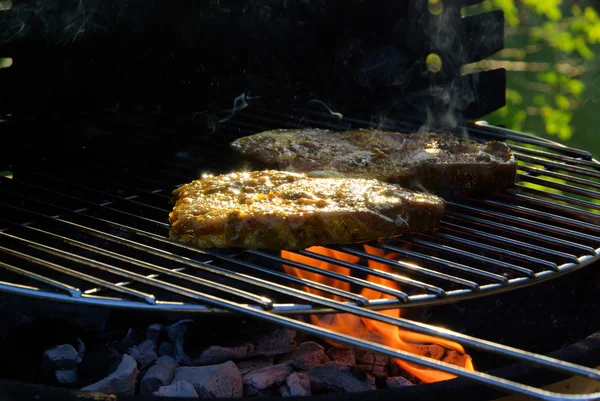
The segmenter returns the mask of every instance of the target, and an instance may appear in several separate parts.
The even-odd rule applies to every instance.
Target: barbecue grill
[[[157,43],[123,59],[129,50],[116,45],[138,38],[136,31],[124,34],[126,39],[94,33],[66,43],[51,36],[37,43],[44,28],[35,24],[28,1],[16,6],[0,22],[0,32],[12,32],[0,48],[0,54],[14,57],[14,66],[0,71],[5,93],[0,108],[9,114],[0,125],[5,134],[20,143],[18,156],[4,146],[7,174],[0,178],[0,290],[24,297],[125,309],[198,314],[241,314],[300,330],[325,338],[452,373],[500,389],[544,399],[583,399],[579,396],[557,395],[489,373],[476,372],[324,329],[294,318],[298,314],[349,313],[458,342],[468,348],[531,363],[566,374],[600,380],[596,370],[404,318],[392,318],[377,312],[381,309],[427,307],[458,302],[520,289],[568,274],[597,261],[600,247],[599,179],[600,165],[589,152],[479,121],[468,123],[503,105],[504,72],[500,70],[465,77],[458,74],[458,66],[486,57],[502,47],[502,14],[497,12],[461,19],[460,29],[446,21],[460,18],[460,2],[445,2],[442,15],[429,14],[426,2],[415,1],[391,8],[397,17],[426,16],[418,20],[426,27],[410,40],[391,48],[362,43],[361,51],[402,62],[388,66],[404,73],[387,83],[374,80],[367,67],[348,89],[352,97],[334,93],[338,84],[348,79],[348,71],[338,66],[330,84],[320,86],[290,66],[298,60],[284,52],[282,64],[245,83],[254,90],[233,96],[241,85],[240,63],[188,80],[185,76],[203,64],[174,45],[180,38],[146,34]],[[347,268],[347,275],[283,258],[279,252],[231,249],[198,249],[168,239],[171,190],[208,172],[223,173],[242,168],[226,146],[231,139],[269,129],[313,127],[341,130],[369,127],[405,132],[434,127],[482,141],[499,140],[508,142],[519,163],[518,183],[512,189],[481,199],[452,199],[438,231],[389,239],[371,245],[388,252],[388,256],[370,255],[358,244],[333,248],[358,258],[355,264],[303,249],[292,253]],[[223,6],[191,5],[216,29],[219,19],[250,18],[244,22],[261,20],[266,2],[248,2],[251,12]],[[349,284],[350,291],[301,279],[281,269],[284,264]],[[122,8],[95,5],[112,32],[132,15]],[[271,73],[300,74],[301,89],[290,90],[291,99],[266,87],[275,83],[290,88],[289,76],[264,82]],[[191,91],[206,84],[216,101],[202,108],[203,98],[187,104],[173,94]],[[431,26],[454,27],[462,49],[426,35]],[[181,10],[153,5],[144,14],[146,28],[163,11],[165,20],[181,21]],[[442,72],[427,71],[405,60],[421,60],[433,50],[442,58]],[[293,6],[288,16],[305,11],[313,23],[334,12],[326,2],[317,2],[311,12]],[[204,67],[209,71],[240,48],[235,44],[224,50],[202,44],[216,57]],[[157,73],[156,93],[147,93],[147,80],[136,77],[136,70]],[[26,130],[49,133],[34,144],[22,140]],[[367,274],[398,283],[394,289],[367,281]],[[366,287],[390,296],[385,299],[370,299],[359,294]],[[30,21],[25,33],[14,33],[15,15]],[[257,33],[258,52],[276,52],[279,41],[269,48]],[[370,65],[368,56],[361,60],[345,55],[352,65]],[[392,267],[393,274],[370,267],[369,261]],[[169,52],[164,65],[148,67],[148,59],[160,59]],[[478,48],[473,38],[485,29],[489,34]],[[305,291],[301,285],[344,300],[340,301]],[[362,11],[358,2],[352,2],[343,12]],[[110,75],[93,84],[89,77],[93,73]],[[34,75],[45,68],[57,74],[53,77]],[[408,95],[397,97],[399,78]],[[269,22],[283,3],[273,2]],[[186,114],[181,111],[197,107],[206,111]],[[246,54],[246,62],[255,67],[257,61]],[[116,51],[117,56],[107,59],[107,51]],[[84,44],[100,53],[92,56]],[[184,79],[175,78],[176,65]],[[223,111],[226,98],[234,102]],[[460,98],[438,94],[461,93]],[[600,399],[600,392],[585,397]]]

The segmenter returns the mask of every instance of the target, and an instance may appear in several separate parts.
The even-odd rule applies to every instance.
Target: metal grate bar
[[[558,190],[595,199],[600,199],[600,195],[597,192],[576,187],[571,185],[559,183],[541,178],[528,175],[520,175],[520,181],[524,181],[529,182],[540,185],[550,188],[558,189]]]
[[[185,257],[169,253],[169,252],[123,238],[72,222],[63,219],[58,216],[49,217],[51,216],[38,215],[38,216],[69,225],[88,234],[96,236],[105,240],[125,245],[134,249],[137,249],[162,258],[183,264],[189,267],[193,267],[210,273],[219,275],[245,283],[261,286],[266,289],[270,288],[271,284],[266,284],[261,280],[256,280],[250,277],[246,278],[228,270],[189,259]],[[310,287],[355,301],[361,304],[367,304],[368,300],[361,296],[317,283],[315,283]],[[304,281],[298,278],[295,278],[279,273],[280,276],[297,283],[307,285]],[[270,304],[270,300],[263,298],[265,305]],[[82,215],[94,220],[96,219],[92,216]],[[21,209],[30,213],[35,213],[33,212]],[[69,210],[63,210],[66,212],[71,213]],[[129,228],[134,233],[135,229]],[[198,253],[204,253],[196,249]],[[14,210],[19,208],[12,207]]]
[[[531,269],[524,268],[505,262],[469,252],[444,245],[437,244],[430,241],[425,241],[417,238],[412,241],[418,244],[435,249],[463,257],[469,257],[476,261],[477,261],[510,271],[518,273],[531,278],[535,277],[535,273]]]
[[[536,264],[544,266],[552,270],[558,271],[558,267],[555,263],[523,254],[481,243],[458,237],[454,235],[445,234],[438,231],[433,234],[433,236],[439,238],[466,245],[486,251],[510,256],[516,259],[521,259]],[[533,271],[526,269],[532,273],[534,275]]]
[[[591,212],[565,205],[560,205],[560,209],[558,208],[556,203],[553,203],[547,200],[532,197],[515,190],[511,190],[509,193],[497,194],[506,199],[510,199],[528,203],[528,204],[546,207],[555,211],[559,210],[567,214],[579,216],[586,219],[587,221],[594,220],[600,221],[600,216]]]
[[[442,227],[446,228],[458,233],[467,233],[480,238],[481,239],[490,239],[511,246],[515,246],[524,249],[529,249],[534,250],[539,253],[543,253],[547,255],[551,255],[563,258],[573,263],[579,263],[577,256],[572,254],[562,252],[532,244],[516,240],[512,238],[507,238],[490,233],[443,221],[442,223]]]
[[[521,206],[508,205],[507,203],[487,199],[485,200],[472,200],[473,202],[477,202],[481,204],[495,206],[504,209],[531,216],[543,218],[559,223],[585,230],[600,232],[600,226],[582,221],[560,216],[553,214]]]
[[[446,204],[477,214],[500,219],[504,221],[510,222],[522,225],[531,229],[540,229],[552,233],[565,235],[574,238],[596,243],[600,242],[600,238],[594,236],[581,233],[561,227],[557,227],[552,225],[538,222],[520,217],[510,215],[503,213],[482,209],[449,201]]]
[[[587,209],[594,210],[600,210],[600,205],[596,204],[586,201],[575,198],[549,192],[546,192],[520,184],[515,184],[519,191],[533,194],[547,198],[583,207]],[[508,192],[510,193],[514,193],[515,189],[509,189]]]
[[[453,262],[436,257],[390,245],[384,244],[382,248],[393,252],[399,254],[439,264],[447,268],[451,268],[471,275],[484,277],[489,280],[504,285],[508,285],[508,278],[503,276]],[[389,263],[391,262],[382,258],[376,258],[377,261],[385,263]]]
[[[558,178],[565,181],[587,186],[600,189],[600,183],[581,178],[575,176],[571,176],[566,174],[554,172],[547,169],[541,169],[523,165],[519,165],[518,169],[527,172],[527,175],[532,176],[536,176],[541,175],[550,177],[554,178]]]
[[[478,284],[472,281],[462,279],[410,263],[395,260],[392,262],[386,261],[385,263],[397,268],[405,269],[411,271],[434,278],[454,283],[469,288],[474,291],[478,291],[480,289]],[[341,261],[308,251],[299,251],[300,254],[330,263],[341,264],[350,268],[351,269],[356,269],[357,265]],[[376,269],[369,271],[369,274],[389,280],[396,281],[397,275],[392,274]],[[377,261],[377,258],[372,255],[360,252],[349,248],[345,248],[348,252],[361,257],[366,257],[371,260]]]
[[[522,161],[528,162],[536,165],[540,165],[550,169],[553,169],[567,171],[573,173],[595,178],[600,178],[600,172],[593,171],[588,169],[581,168],[566,164],[553,162],[545,159],[520,154],[516,155],[516,159]]]
[[[422,274],[426,274],[432,277],[449,281],[459,285],[464,286],[474,291],[479,291],[480,287],[477,283],[439,272],[434,271],[430,269],[426,269],[413,263],[405,262],[370,254],[346,247],[342,247],[341,249],[352,254],[363,257],[369,260],[395,267],[400,267],[407,270]],[[490,279],[492,281],[503,283],[508,282],[505,278],[488,273],[474,268],[465,269],[464,271],[473,275]],[[453,263],[449,263],[446,267],[453,268],[457,270],[462,270]],[[388,246],[382,244],[382,249],[386,249],[391,250]],[[420,258],[423,260],[427,260],[427,258]],[[402,251],[410,252],[403,249]],[[393,248],[397,250],[401,248]],[[397,253],[401,252],[393,251]]]
[[[291,253],[306,256],[316,260],[320,260],[330,264],[346,268],[351,271],[356,270],[366,272],[370,275],[380,277],[395,281],[397,283],[398,276],[389,273],[372,270],[369,270],[359,265],[342,261],[308,251],[304,251],[288,251]],[[355,283],[365,288],[369,288],[375,291],[391,295],[403,301],[408,301],[408,296],[405,292],[376,283],[371,283],[365,280],[360,280]],[[286,259],[281,262],[286,265],[299,267],[304,270],[312,272],[312,268],[316,273],[324,275],[330,272],[327,270],[314,268],[311,266],[295,262]],[[348,276],[343,276],[345,281],[347,281]],[[306,268],[310,266],[311,270],[306,269]]]
[[[597,163],[589,160],[575,159],[573,157],[565,155],[558,153],[553,153],[542,151],[537,149],[533,149],[511,143],[510,147],[512,151],[516,151],[515,153],[520,155],[524,154],[537,156],[561,161],[567,163],[572,163],[578,165],[589,167],[596,169],[599,167]]]
[[[351,280],[346,276],[325,270],[312,267],[305,264],[295,262],[259,251],[247,250],[246,253],[263,257],[287,265],[298,267],[304,270],[318,273],[325,276],[333,277],[339,280],[348,281],[357,284],[364,282],[364,280]],[[390,274],[393,280],[401,284],[407,285],[431,292],[441,297],[445,296],[445,291],[441,288],[422,282],[395,274]],[[354,265],[353,269],[358,269],[370,273],[377,269],[370,269],[362,267],[358,265]],[[352,251],[342,247],[343,252],[351,253]]]
[[[454,218],[459,218],[486,227],[498,229],[516,234],[520,236],[529,236],[529,238],[536,238],[543,241],[566,247],[574,248],[592,255],[596,253],[593,248],[569,241],[559,239],[527,230],[513,227],[508,225],[487,220],[466,215],[465,214],[452,211],[447,211],[447,216]]]
[[[9,271],[45,284],[66,292],[72,296],[77,298],[81,296],[81,292],[79,289],[69,285],[49,278],[27,270],[20,268],[4,262],[0,261],[0,267],[5,269]]]
[[[217,283],[174,270],[169,269],[136,259],[104,249],[46,231],[30,226],[26,226],[25,228],[53,238],[74,246],[78,248],[88,250],[100,255],[108,256],[114,259],[127,262],[156,272],[160,272],[162,275],[171,276],[210,288],[225,292],[244,299],[255,302],[265,309],[271,309],[273,304],[271,300],[267,298],[255,295],[255,294],[240,290],[234,287]],[[144,276],[147,278],[151,276]]]
[[[26,261],[35,263],[39,265],[76,278],[98,285],[108,288],[115,291],[123,293],[130,296],[139,298],[150,304],[155,304],[155,299],[153,295],[145,293],[128,288],[117,286],[109,282],[81,272],[70,269],[48,261],[26,254],[4,247],[0,246],[0,250],[7,254],[15,256]],[[32,248],[38,249],[43,248],[32,242],[21,238],[4,233],[0,233],[0,235],[10,237],[20,242],[28,244]]]

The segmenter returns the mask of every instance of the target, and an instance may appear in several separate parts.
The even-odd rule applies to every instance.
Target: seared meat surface
[[[514,184],[516,175],[516,161],[506,143],[496,141],[481,143],[447,134],[427,133],[406,134],[373,130],[358,130],[343,132],[315,129],[279,129],[240,138],[231,143],[232,149],[246,157],[262,168],[275,168],[288,171],[304,172],[313,177],[354,177],[375,179],[401,185],[406,188],[425,191],[442,195],[467,195],[491,192],[508,188]]]
[[[170,237],[200,247],[237,247],[257,249],[298,249],[316,245],[355,243],[403,234],[432,230],[437,227],[445,209],[445,201],[437,196],[410,191],[393,184],[383,183],[374,179],[354,178],[312,178],[302,173],[265,170],[266,171],[238,172],[216,176],[208,175],[180,187],[173,192],[175,205],[169,217],[171,224]]]

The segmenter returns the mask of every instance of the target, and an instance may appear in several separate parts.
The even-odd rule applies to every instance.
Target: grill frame
[[[461,334],[403,318],[393,318],[376,312],[376,310],[407,305],[407,303],[400,304],[396,301],[383,300],[366,302],[358,297],[350,302],[340,302],[310,294],[270,282],[265,282],[256,277],[251,277],[234,272],[233,277],[241,282],[248,281],[263,288],[270,286],[281,293],[293,295],[312,303],[307,305],[284,305],[278,310],[273,308],[268,298],[260,305],[249,306],[192,289],[169,287],[185,297],[212,305],[213,309],[202,308],[208,312],[217,313],[229,311],[279,324],[352,346],[380,353],[424,366],[445,371],[501,390],[528,395],[535,398],[550,400],[585,399],[580,395],[569,396],[548,392],[482,372],[469,372],[464,369],[425,357],[418,356],[350,336],[337,333],[290,318],[284,315],[310,312],[312,313],[345,312],[391,324],[404,329],[437,336],[456,341],[465,346],[536,364],[548,369],[572,375],[577,375],[600,380],[600,374],[594,370],[566,362]],[[556,237],[538,238],[562,246],[572,246],[591,253],[577,258],[578,264],[571,262],[546,271],[534,280],[519,280],[513,288],[519,288],[526,285],[547,280],[578,269],[598,258],[599,249],[582,244],[574,244]],[[131,230],[135,230],[136,234],[160,241],[163,243],[217,259],[237,263],[231,254],[227,254],[227,250],[209,254],[183,244],[174,243],[156,234],[122,226],[115,222],[99,220],[97,216],[88,216],[83,213],[90,209],[86,207],[74,210],[47,203],[45,206],[61,209],[68,215],[94,219],[113,228]],[[124,283],[113,283],[113,289],[128,292],[147,303],[137,302],[136,305],[144,305],[139,309],[148,309],[178,312],[202,312],[196,307],[192,308],[188,305],[174,304],[166,305],[147,293],[138,291],[134,293],[125,289]],[[108,271],[127,278],[156,285],[158,279],[154,276],[144,276],[93,260],[86,259],[82,256],[77,256],[77,261],[86,263],[99,270]],[[112,201],[106,201],[95,204],[90,200],[82,200],[95,208],[131,215],[126,209],[113,209],[116,200],[141,207],[145,204],[138,202],[135,196],[123,197],[93,189],[94,193],[110,197]],[[544,143],[548,148],[582,156],[581,160],[569,160],[575,163],[595,167],[598,163],[586,152],[564,147],[549,141]],[[82,303],[91,303],[95,305],[118,307],[130,307],[123,300],[115,299],[100,300],[94,296],[95,291],[91,291],[91,296]],[[0,193],[7,194],[6,185],[20,185],[20,174],[29,174],[25,168],[15,168],[15,179],[1,179]],[[62,250],[47,249],[47,246],[16,236],[17,241],[26,243],[27,247],[36,250],[49,250],[51,253],[73,258]],[[39,230],[39,221],[27,221],[14,226],[21,230]],[[54,240],[66,241],[69,245],[76,245],[85,250],[92,246],[83,242],[77,243],[65,238],[57,237],[58,233],[50,232]],[[10,291],[21,295],[38,296],[31,288],[22,286],[15,286],[19,291]],[[506,136],[516,135],[525,142],[539,143],[540,139],[507,131]],[[62,286],[64,290],[80,298],[70,297],[65,301],[82,299],[79,292],[73,287]],[[557,220],[583,227],[590,223],[569,220],[562,216],[557,216]],[[523,220],[528,226],[544,229],[553,228],[531,220]],[[592,203],[574,198],[572,204],[592,206],[596,211],[600,208]],[[65,270],[64,266],[54,265],[45,262],[46,266],[65,273],[82,273]],[[201,262],[186,259],[186,263],[207,269],[213,268]],[[55,222],[61,222],[61,215],[52,214],[42,218]],[[579,167],[567,165],[560,168],[581,173],[587,173]],[[140,217],[145,223],[164,227],[164,223],[157,222],[144,217]],[[20,193],[11,196],[22,197],[24,202],[44,202],[30,198]],[[152,268],[166,274],[178,275],[181,271],[175,270],[169,272],[161,269],[160,265]],[[597,218],[592,212],[573,210],[579,215]],[[531,160],[539,156],[539,151],[529,149],[525,151],[535,156],[526,156]],[[335,124],[337,120],[326,124],[328,128],[349,129]],[[15,249],[3,247],[4,255],[11,253],[20,256]],[[571,255],[552,250],[546,251],[569,259]],[[600,399],[600,393],[584,395],[586,399]],[[238,295],[257,298],[257,294],[244,294],[241,287]],[[27,207],[19,211],[19,207],[12,207],[15,212],[31,212]],[[436,305],[441,302],[421,304],[412,301],[409,305]],[[580,237],[595,241],[597,238],[580,233]],[[3,239],[11,236],[4,229],[1,233]],[[498,135],[496,131],[500,128],[485,127],[492,130],[492,134]],[[70,200],[83,201],[73,195],[69,195]],[[471,206],[467,206],[467,211],[479,213]],[[570,190],[568,186],[557,184],[559,188]],[[447,296],[441,300],[448,302],[454,301]],[[257,267],[249,262],[245,262],[246,267]],[[588,175],[595,176],[599,174],[589,170]],[[497,227],[509,227],[501,223],[495,223]],[[113,235],[106,232],[99,232],[102,236]],[[57,187],[52,184],[50,191],[56,191]],[[46,281],[47,284],[56,285],[56,282]],[[264,272],[270,269],[258,266]],[[126,244],[128,238],[120,238]],[[560,195],[565,199],[570,200],[568,196]],[[85,229],[89,235],[94,232]],[[540,214],[542,210],[532,210]],[[72,221],[66,224],[79,224]],[[52,177],[43,177],[51,181]],[[478,219],[465,215],[469,219]],[[99,278],[97,282],[105,284]],[[7,223],[4,216],[2,222]],[[314,125],[312,121],[305,122]],[[556,159],[560,156],[550,156]],[[26,184],[31,187],[36,184]],[[451,208],[456,203],[450,203]],[[480,290],[476,295],[482,295]],[[174,174],[168,170],[167,174]],[[60,182],[60,178],[53,181]],[[486,291],[491,295],[493,291]],[[259,251],[258,256],[263,256]]]

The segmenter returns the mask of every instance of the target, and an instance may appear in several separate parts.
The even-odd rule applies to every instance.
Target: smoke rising
[[[101,9],[103,5],[102,0],[31,0],[26,2],[22,1],[13,3],[9,16],[5,22],[6,29],[0,33],[2,42],[6,43],[33,34],[43,36],[46,41],[59,45],[70,42],[74,42],[90,33],[101,31],[107,32],[105,16]],[[126,3],[119,6],[126,7]]]

